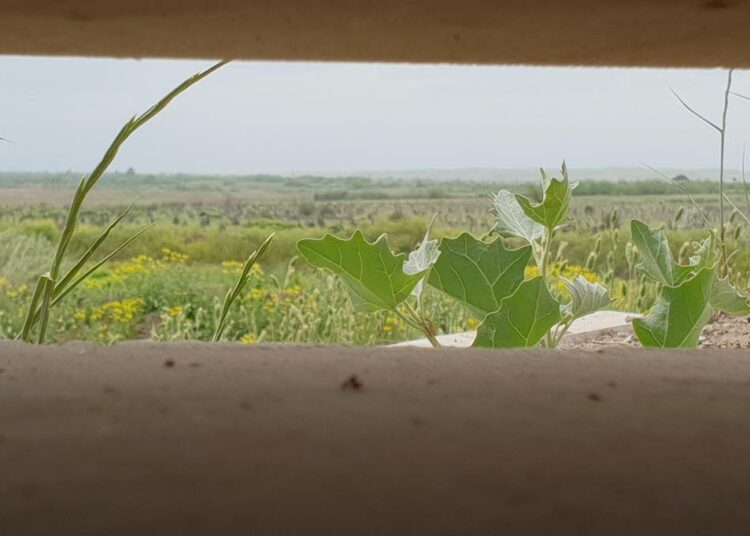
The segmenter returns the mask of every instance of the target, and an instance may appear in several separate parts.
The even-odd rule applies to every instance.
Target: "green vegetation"
[[[280,188],[277,177],[222,193],[204,188],[207,183],[224,184],[225,177],[146,178],[137,174],[129,177],[139,186],[130,190],[143,196],[101,243],[101,251],[111,251],[145,226],[155,224],[77,287],[51,311],[48,341],[83,339],[108,343],[136,338],[154,338],[158,340],[213,339],[227,289],[233,288],[250,251],[257,249],[268,235],[275,232],[274,240],[227,315],[222,341],[382,344],[424,336],[423,332],[388,310],[373,314],[353,312],[345,285],[335,276],[318,273],[295,260],[297,241],[332,234],[350,237],[358,228],[370,243],[386,232],[392,250],[406,255],[422,242],[431,218],[438,213],[430,232],[431,240],[454,239],[465,233],[480,238],[497,224],[496,216],[488,209],[487,192],[492,191],[490,184],[467,185],[471,191],[443,199],[369,200],[314,201],[311,189]],[[660,286],[635,269],[640,258],[630,238],[629,219],[666,225],[668,244],[676,262],[688,264],[693,242],[703,240],[711,227],[680,192],[660,195],[582,195],[589,182],[583,181],[575,188],[569,224],[555,232],[549,250],[549,273],[573,281],[578,275],[607,289],[614,309],[648,311],[660,296]],[[70,181],[67,186],[36,186],[34,201],[16,187],[0,187],[0,337],[13,338],[20,331],[34,282],[32,276],[52,258],[67,214],[66,204],[75,185]],[[68,258],[79,259],[110,223],[125,211],[123,189],[127,175],[104,175],[80,210],[78,227],[68,246]],[[432,320],[436,334],[476,329],[482,316],[428,283],[421,296],[421,316]],[[750,246],[745,222],[740,215],[729,216],[727,233],[732,279],[742,293],[747,291],[750,268]],[[688,187],[696,187],[695,199],[709,218],[719,219],[716,195],[698,193],[697,182],[689,182]],[[562,280],[550,290],[557,301],[567,301],[569,294]],[[538,200],[531,185],[518,185],[505,188]],[[348,190],[351,179],[328,179],[332,189]],[[520,238],[505,238],[506,249],[522,248],[526,242]],[[526,279],[540,274],[535,261],[525,268]],[[377,192],[381,182],[365,179],[360,181]],[[734,203],[745,204],[740,190],[733,192]],[[393,188],[392,181],[384,181],[383,192]],[[651,182],[628,183],[650,188]],[[662,180],[658,186],[672,188]]]
[[[720,278],[719,268],[723,255],[720,251],[720,242],[713,233],[702,242],[693,244],[695,251],[688,264],[679,264],[675,262],[669,249],[664,227],[652,228],[634,219],[631,225],[633,242],[639,249],[642,261],[639,268],[648,278],[659,283],[661,287],[660,297],[648,315],[643,318],[634,320],[634,329],[643,346],[668,347],[693,347],[697,345],[701,332],[715,310],[734,315],[750,315],[750,303],[735,288],[728,277]]]
[[[564,164],[561,178],[548,178],[543,170],[541,183],[454,180],[252,176],[141,175],[131,168],[125,173],[106,172],[127,138],[166,107],[175,97],[225,64],[221,62],[185,81],[150,109],[127,122],[89,175],[0,173],[0,337],[40,342],[80,339],[109,343],[130,339],[379,344],[424,336],[437,347],[437,334],[477,329],[476,346],[495,348],[542,345],[555,348],[576,319],[605,307],[645,313],[633,326],[642,345],[661,347],[695,346],[706,323],[716,312],[749,316],[750,254],[746,227],[750,225],[750,193],[743,168],[740,182],[724,168],[726,121],[730,94],[750,100],[731,91],[732,71],[728,74],[721,122],[713,123],[675,96],[690,111],[720,134],[719,182],[666,176],[653,169],[659,179],[635,181],[587,179],[572,185]],[[126,206],[121,202],[135,192],[148,201]],[[298,263],[298,257],[328,273]]]
[[[65,220],[49,271],[39,276],[31,296],[23,326],[18,336],[23,342],[31,342],[34,329],[38,327],[37,342],[44,343],[46,339],[51,309],[75,289],[107,261],[146,231],[150,225],[136,232],[91,267],[87,266],[92,257],[107,238],[112,230],[126,215],[132,209],[132,205],[110,223],[96,239],[92,241],[77,261],[61,276],[63,265],[69,245],[78,225],[80,212],[85,200],[115,158],[121,147],[129,137],[168,106],[172,100],[196,83],[223,66],[227,62],[220,62],[212,67],[186,80],[144,113],[129,120],[121,129],[92,173],[83,177],[77,187]]]
[[[460,303],[481,320],[473,346],[493,348],[532,347],[544,340],[545,347],[556,347],[575,319],[610,305],[606,288],[579,276],[571,281],[559,274],[551,274],[551,253],[554,234],[567,224],[572,192],[567,170],[563,164],[562,179],[549,179],[542,170],[543,198],[538,204],[527,197],[501,190],[493,199],[496,222],[493,232],[504,238],[522,239],[527,244],[517,249],[507,249],[501,237],[488,242],[465,233],[455,239],[445,238],[439,243],[429,239],[429,229],[418,249],[410,254],[408,262],[390,251],[385,234],[373,244],[366,242],[359,230],[347,241],[329,235],[320,240],[306,239],[298,242],[298,250],[312,266],[327,269],[341,277],[349,290],[355,311],[366,312],[388,311],[398,316],[413,327],[421,330],[434,346],[438,346],[433,320],[423,314],[420,302],[422,280]],[[551,293],[559,281],[571,293],[571,299],[562,305]],[[538,275],[525,280],[526,267],[533,255]]]
[[[213,342],[217,342],[221,339],[227,324],[227,317],[232,306],[239,298],[245,290],[249,282],[252,275],[252,270],[258,261],[263,255],[270,244],[274,236],[272,232],[264,241],[257,250],[253,251],[243,265],[239,275],[235,284],[227,293],[221,308],[212,339]]]

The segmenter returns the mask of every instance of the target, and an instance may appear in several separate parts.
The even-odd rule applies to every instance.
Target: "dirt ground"
[[[732,316],[720,313],[705,327],[699,343],[699,348],[710,349],[750,349],[750,318]],[[609,331],[601,334],[588,341],[582,342],[577,341],[561,347],[568,349],[595,350],[610,347],[640,347],[639,343],[631,332],[619,332]]]
[[[750,527],[750,418],[750,352],[738,350],[660,351],[606,348],[596,352],[504,351],[223,345],[131,343],[109,348],[78,344],[40,348],[0,342],[0,533],[5,534],[573,534],[738,534]]]

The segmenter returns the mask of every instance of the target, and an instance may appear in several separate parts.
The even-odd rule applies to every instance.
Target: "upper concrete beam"
[[[310,60],[516,64],[655,66],[750,66],[750,3],[739,0],[533,0],[462,0],[319,0],[311,3],[288,0],[59,0],[0,0],[0,53],[14,54],[142,57],[229,58],[276,60]]]

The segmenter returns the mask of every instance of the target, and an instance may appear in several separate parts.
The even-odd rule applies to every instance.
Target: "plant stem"
[[[574,319],[572,317],[566,321],[562,324],[562,328],[556,331],[555,335],[552,340],[553,348],[558,346],[562,339],[566,334],[570,328]]]
[[[212,338],[212,342],[219,342],[226,327],[227,319],[230,308],[243,291],[252,274],[252,268],[263,255],[273,239],[276,233],[271,233],[261,244],[258,248],[251,253],[247,259],[239,276],[233,288],[229,289],[226,294],[215,330]],[[283,292],[283,287],[280,287],[279,292]]]
[[[720,184],[720,236],[721,258],[720,272],[722,276],[726,275],[728,269],[727,262],[725,236],[724,188],[724,171],[725,149],[726,126],[729,100],[729,96],[731,88],[733,69],[728,70],[727,83],[724,98],[724,103],[720,133],[720,174],[719,178]]]
[[[549,229],[547,229],[544,237],[542,243],[542,249],[540,273],[548,285],[549,267],[549,258],[551,246],[551,239],[552,231]]]
[[[414,323],[416,323],[416,328],[421,330],[424,334],[433,347],[441,347],[440,343],[433,334],[428,324],[424,321],[413,307],[409,303],[405,303],[406,310]]]
[[[726,127],[728,110],[729,98],[731,91],[733,69],[729,69],[727,76],[727,82],[724,95],[724,104],[722,114],[721,126],[714,123],[690,107],[674,90],[670,89],[673,94],[687,110],[710,126],[718,132],[720,136],[720,173],[719,177],[720,185],[720,227],[719,231],[720,243],[720,275],[725,275],[728,270],[728,261],[726,253],[725,234],[725,217],[724,204],[725,200],[724,189],[724,169],[725,149]],[[733,93],[738,96],[747,99],[747,97]]]
[[[542,243],[542,248],[541,267],[540,272],[543,278],[545,286],[546,284],[549,290],[551,287],[549,277],[549,258],[551,246],[552,230],[553,229],[547,228]],[[549,348],[553,348],[553,339],[550,329],[545,336],[545,347]]]

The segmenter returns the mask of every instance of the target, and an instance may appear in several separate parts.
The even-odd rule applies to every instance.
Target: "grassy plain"
[[[139,196],[136,207],[107,240],[112,247],[151,221],[157,224],[105,266],[55,310],[50,326],[55,340],[84,339],[109,343],[134,338],[210,340],[222,300],[247,255],[272,231],[277,235],[239,304],[232,310],[225,340],[243,341],[373,344],[397,341],[418,336],[391,314],[361,316],[352,312],[345,290],[331,275],[310,270],[295,257],[294,243],[299,239],[332,233],[344,237],[359,227],[370,240],[388,232],[392,249],[408,253],[421,239],[432,214],[438,214],[433,236],[454,236],[465,230],[481,237],[493,228],[490,195],[505,185],[488,182],[342,178],[253,176],[249,177],[157,176],[120,173],[104,177],[83,209],[80,226],[71,245],[72,258],[83,252],[87,244],[126,206]],[[617,308],[646,310],[654,300],[656,290],[639,280],[626,253],[630,218],[667,225],[674,253],[687,261],[685,243],[705,236],[707,225],[685,196],[658,180],[633,182],[583,181],[576,190],[572,210],[575,222],[557,235],[557,270],[567,274],[580,273],[609,287]],[[21,325],[31,283],[51,258],[78,176],[73,174],[5,174],[0,174],[0,337],[14,337]],[[460,331],[476,327],[476,319],[430,288],[424,297],[431,317],[442,332]],[[742,220],[734,217],[731,224],[733,277],[746,290],[750,271],[750,250]],[[685,182],[710,221],[718,220],[717,182]],[[741,183],[728,184],[731,199],[740,207],[746,203]],[[536,184],[514,184],[508,189],[539,195]]]

